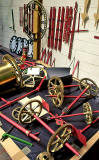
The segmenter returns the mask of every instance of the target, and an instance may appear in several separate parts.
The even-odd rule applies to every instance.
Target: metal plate
[[[16,52],[18,45],[17,37],[15,36],[13,36],[10,41],[9,47],[11,52],[14,53]]]
[[[18,55],[22,55],[22,50],[23,46],[22,39],[23,38],[19,37],[17,39],[18,46],[17,47],[16,54]]]

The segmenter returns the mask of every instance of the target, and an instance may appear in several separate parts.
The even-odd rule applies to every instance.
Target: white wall
[[[19,7],[23,7],[25,3],[27,3],[30,1],[28,0],[0,0],[0,44],[6,47],[9,47],[9,42],[10,40],[13,35],[20,36],[24,38],[27,38],[28,39],[27,35],[24,33],[23,32],[23,28],[19,26]],[[16,31],[15,33],[12,29],[8,28],[12,26],[12,20],[11,9],[13,9],[14,17],[15,27]]]
[[[53,56],[57,57],[56,58],[56,66],[69,66],[69,65],[75,56],[76,61],[79,60],[80,62],[79,74],[79,78],[83,78],[87,77],[93,79],[98,85],[99,87],[99,40],[95,39],[94,40],[94,35],[95,35],[99,36],[99,25],[97,31],[94,25],[95,23],[94,16],[93,16],[97,11],[98,0],[91,0],[90,6],[88,11],[89,19],[86,24],[85,29],[89,30],[89,32],[77,33],[75,33],[75,35],[73,45],[72,56],[71,61],[69,60],[68,59],[68,53],[69,49],[68,45],[63,42],[62,43],[62,48],[61,52],[53,50]],[[58,13],[58,7],[60,6],[62,7],[63,5],[66,9],[66,6],[72,6],[74,9],[75,4],[75,0],[43,0],[43,3],[46,9],[48,14],[48,19],[49,17],[50,11],[50,7],[56,6],[56,9]],[[78,26],[78,18],[79,12],[81,13],[83,12],[84,4],[84,0],[77,0],[78,6],[78,11],[76,23],[76,30]],[[47,41],[45,37],[45,40],[42,41],[42,47],[47,46]],[[82,19],[80,19],[80,29],[84,29],[84,27],[82,25]],[[57,25],[57,20],[56,23]],[[47,38],[47,33],[46,36]],[[76,72],[75,75],[76,77]],[[56,14],[57,16],[57,13]]]
[[[80,62],[79,78],[89,77],[90,78],[94,80],[99,86],[99,80],[98,82],[99,76],[99,40],[94,39],[94,35],[95,35],[99,36],[99,26],[97,30],[96,29],[94,25],[95,21],[94,20],[94,14],[97,10],[97,6],[98,0],[91,0],[91,2],[88,14],[89,15],[89,19],[87,22],[85,29],[87,29],[90,31],[87,33],[75,33],[74,41],[73,45],[72,56],[71,61],[69,60],[68,59],[68,53],[69,49],[68,45],[62,42],[62,48],[61,52],[53,50],[53,57],[57,58],[56,59],[56,66],[61,66],[59,67],[68,66],[71,62],[74,57],[76,58],[76,62],[78,59]],[[23,32],[22,26],[21,28],[19,25],[19,7],[22,7],[24,4],[29,2],[29,0],[0,0],[0,44],[1,44],[6,47],[9,47],[9,42],[11,38],[14,34],[18,36],[20,36],[28,38]],[[70,6],[74,7],[75,3],[75,0],[43,0],[43,4],[45,8],[49,19],[50,7],[51,7],[55,6],[58,12],[58,7],[60,6],[62,7],[63,5],[66,9],[66,6]],[[15,33],[10,29],[8,28],[12,25],[11,22],[11,10],[12,8],[14,12],[15,22],[16,33]],[[78,15],[80,10],[81,14],[83,11],[84,4],[84,0],[77,0],[78,4]],[[45,36],[42,40],[42,46],[43,48],[47,48],[47,43],[48,29]],[[80,29],[84,29],[82,25],[82,21],[80,21]],[[78,23],[78,19],[77,17],[76,26],[76,30],[77,28]]]

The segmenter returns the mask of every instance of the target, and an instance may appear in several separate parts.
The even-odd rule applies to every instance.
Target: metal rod
[[[88,85],[81,93],[78,97],[77,95],[77,97],[68,107],[64,108],[64,110],[61,115],[63,115],[70,110],[72,107],[81,97],[89,88],[91,86]],[[66,112],[65,111],[66,108]]]
[[[9,118],[0,112],[0,117],[1,117],[11,124],[24,133],[28,136],[37,141],[41,141],[40,140],[37,136],[33,134],[29,131],[24,128]]]
[[[54,119],[63,118],[76,116],[85,115],[89,113],[90,112],[85,112],[87,113],[79,113],[67,115],[58,116],[50,117],[50,119]],[[95,110],[97,111],[92,111],[92,113],[99,113],[99,110]]]
[[[73,96],[71,95],[67,96],[69,95],[64,95],[64,98],[77,98],[79,96]],[[47,97],[57,97],[57,95],[44,95]],[[79,98],[86,98],[86,96],[82,96]]]
[[[79,65],[79,60],[78,60],[72,72],[72,77],[74,74],[76,69]]]
[[[54,119],[63,118],[76,116],[82,115],[86,115],[83,113],[78,113],[76,114],[66,115],[58,116],[50,117],[50,119]]]
[[[45,127],[51,134],[55,134],[55,131],[48,126],[42,119],[35,115],[33,115],[35,119]],[[65,143],[65,146],[69,148],[72,152],[78,156],[80,155],[78,151],[72,147],[69,143]],[[58,136],[57,137],[58,139]]]
[[[39,91],[42,84],[46,78],[46,76],[44,76],[44,77],[41,81],[38,87],[35,89],[27,93],[26,94],[19,97],[10,101],[9,101],[6,103],[0,106],[0,109],[4,109],[3,108],[12,104],[17,101],[18,101],[27,96],[37,91]]]
[[[88,129],[92,124],[96,123],[99,119],[99,118],[96,118],[92,123],[88,125],[84,128],[81,130],[80,129],[80,133],[82,133]]]
[[[81,85],[65,85],[64,88],[75,87],[79,87]]]

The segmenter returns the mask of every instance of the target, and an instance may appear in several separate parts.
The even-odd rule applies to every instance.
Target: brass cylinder
[[[2,63],[0,65],[0,85],[3,85],[14,80],[15,80],[16,85],[21,86],[21,88],[23,83],[21,73],[19,68],[16,62],[13,57],[7,54],[5,55],[4,55],[2,59]]]
[[[0,64],[0,85],[4,84],[11,81],[16,78],[15,73],[14,75],[14,70],[12,66],[9,62],[2,62],[4,63]]]

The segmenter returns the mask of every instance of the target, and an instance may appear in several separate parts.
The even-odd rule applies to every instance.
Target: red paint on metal
[[[62,7],[61,20],[59,33],[59,37],[58,46],[58,50],[61,51],[62,43],[62,39],[63,29],[64,19],[65,9],[66,8]]]
[[[78,60],[72,72],[72,76],[73,76],[77,68],[78,66],[79,68],[79,60]]]
[[[88,89],[88,87],[84,89],[78,97],[77,95],[77,97],[67,108],[69,111],[73,106],[81,97]],[[61,115],[64,115],[66,113],[64,112],[63,111]]]
[[[54,38],[55,30],[55,26],[56,14],[56,8],[54,6],[52,9],[52,22],[51,35],[51,46],[52,50],[54,46]]]
[[[58,12],[57,24],[56,29],[55,41],[54,48],[57,50],[58,39],[59,33],[60,20],[61,8],[62,7],[59,7]]]
[[[51,35],[52,23],[52,6],[50,9],[50,14],[49,23],[49,27],[48,40],[48,48],[50,48]]]
[[[24,133],[28,136],[35,140],[39,142],[40,140],[37,136],[33,134],[29,131],[24,128],[9,118],[0,112],[0,117],[1,117],[11,124]]]
[[[63,41],[66,41],[66,37],[68,25],[68,21],[69,11],[69,6],[66,7],[66,13],[65,18],[64,22],[65,20],[64,26],[63,39]]]
[[[29,95],[30,95],[35,92],[40,90],[40,88],[42,84],[46,78],[46,76],[44,76],[44,77],[41,81],[37,88],[19,97],[10,101],[8,101],[4,104],[0,106],[0,109],[4,109],[3,108],[8,106],[16,102]]]

